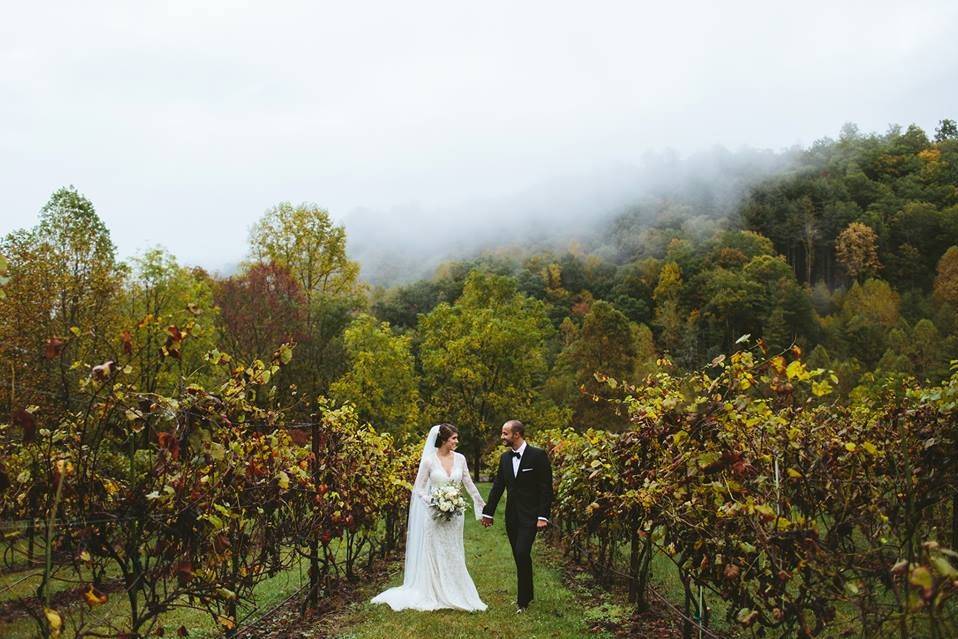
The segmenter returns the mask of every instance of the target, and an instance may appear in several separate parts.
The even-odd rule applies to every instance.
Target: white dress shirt
[[[518,476],[520,462],[526,448],[527,444],[524,440],[522,444],[517,450],[513,451],[519,453],[519,456],[512,455],[512,463],[514,474],[514,478]],[[537,519],[548,522],[548,519],[541,516]],[[492,519],[492,516],[483,514],[484,518]]]
[[[521,462],[521,456],[524,452],[527,445],[524,440],[522,444],[515,452],[519,453],[519,457],[512,455],[512,462],[514,473],[514,477],[518,476],[518,472],[519,466]]]

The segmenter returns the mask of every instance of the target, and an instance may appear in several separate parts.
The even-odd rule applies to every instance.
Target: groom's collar
[[[524,453],[524,451],[527,445],[527,441],[523,441],[522,445],[517,449],[514,450],[514,452],[518,452],[521,457]]]

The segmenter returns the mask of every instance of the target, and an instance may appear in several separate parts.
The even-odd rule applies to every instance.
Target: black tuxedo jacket
[[[551,466],[547,454],[543,449],[533,447],[527,444],[520,461],[518,473],[514,475],[511,449],[506,451],[500,458],[499,467],[482,514],[493,517],[504,490],[509,490],[506,506],[506,524],[530,525],[535,526],[539,517],[549,519],[553,494],[553,482]]]

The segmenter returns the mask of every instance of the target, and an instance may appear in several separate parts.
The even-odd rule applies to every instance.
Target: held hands
[[[489,528],[493,526],[493,519],[488,517],[482,517],[481,521],[482,527]],[[537,521],[537,529],[542,530],[548,527],[548,522],[541,519]]]

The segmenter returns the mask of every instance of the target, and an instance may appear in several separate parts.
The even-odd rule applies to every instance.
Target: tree
[[[547,370],[547,342],[555,333],[542,302],[518,293],[515,281],[509,277],[474,271],[467,277],[462,295],[455,304],[441,303],[420,319],[419,332],[421,336],[420,355],[428,414],[435,421],[452,421],[461,427],[463,442],[473,453],[473,470],[477,478],[483,448],[505,419],[521,417],[532,402]]]
[[[184,384],[199,381],[195,378],[206,368],[205,355],[219,343],[211,280],[201,269],[190,269],[180,266],[173,256],[161,249],[147,250],[143,255],[133,259],[132,272],[121,297],[122,307],[128,329],[121,335],[124,347],[132,357],[131,364],[139,378],[139,386],[142,391],[169,394],[182,389]]]
[[[574,404],[575,408],[574,418],[577,426],[620,430],[624,423],[611,402],[595,400],[608,400],[611,396],[609,386],[596,378],[596,374],[624,381],[632,381],[639,364],[640,339],[638,326],[606,301],[596,301],[585,317],[577,337],[561,354],[557,363],[558,368],[567,368],[572,374],[579,392]]]
[[[882,268],[877,251],[878,238],[874,231],[869,227],[859,222],[851,222],[839,235],[836,241],[835,252],[838,260],[853,279],[857,280],[861,277],[875,274]]]
[[[327,211],[313,204],[305,203],[295,206],[288,202],[283,202],[268,211],[253,227],[250,234],[251,251],[256,258],[264,262],[271,262],[285,266],[299,283],[308,301],[318,297],[349,295],[356,293],[359,264],[349,260],[346,254],[346,236],[344,226],[334,226]]]
[[[873,367],[886,348],[886,333],[899,322],[900,314],[900,298],[887,282],[875,279],[868,279],[862,284],[855,283],[845,297],[842,309],[843,332],[851,350],[851,354]]]
[[[728,348],[742,333],[751,333],[755,334],[759,332],[759,315],[763,305],[763,287],[743,270],[730,270],[718,267],[704,275],[704,293],[706,302],[702,309],[702,314],[712,325],[713,334],[719,336],[720,348]],[[759,256],[756,260],[777,260],[768,256]]]
[[[659,273],[658,280],[652,295],[653,299],[657,302],[663,301],[666,299],[674,299],[680,294],[683,284],[681,271],[678,265],[674,262],[666,262]]]
[[[92,203],[71,186],[58,189],[40,211],[39,224],[32,229],[14,232],[4,238],[0,250],[9,260],[9,280],[6,286],[6,299],[0,301],[0,342],[12,364],[3,366],[0,375],[13,371],[21,386],[21,397],[59,413],[71,405],[80,369],[72,367],[75,361],[93,362],[118,325],[119,309],[117,302],[125,269],[115,261],[115,251],[109,232],[97,214]]]
[[[217,282],[215,289],[215,300],[220,309],[223,339],[228,351],[247,363],[257,359],[266,360],[279,345],[288,342],[303,342],[306,338],[306,297],[299,283],[292,275],[287,267],[273,263],[257,263],[248,266],[242,273]]]
[[[935,131],[935,141],[940,143],[946,140],[954,139],[958,138],[958,125],[953,119],[942,119]]]
[[[348,258],[346,251],[346,234],[343,226],[333,224],[328,212],[314,204],[304,203],[297,205],[284,201],[267,212],[250,231],[251,256],[262,262],[284,266],[298,283],[305,298],[305,335],[293,364],[294,374],[301,382],[308,397],[325,393],[330,382],[342,373],[342,346],[340,337],[353,312],[365,305],[364,288],[358,280],[359,264]]]
[[[9,281],[8,272],[9,265],[4,256],[0,255],[0,301],[5,297],[3,286]]]
[[[330,386],[330,395],[339,401],[353,403],[361,420],[369,423],[380,431],[389,432],[400,438],[414,433],[419,425],[419,391],[414,359],[411,353],[411,337],[394,335],[388,323],[380,323],[368,315],[360,315],[345,330],[344,338],[348,364],[347,372]]]
[[[389,322],[392,327],[415,329],[419,314],[428,312],[439,302],[439,289],[435,283],[427,280],[421,280],[410,284],[382,292],[372,304],[372,310],[379,319]]]
[[[915,372],[921,379],[938,377],[947,372],[947,366],[942,366],[946,361],[942,348],[942,338],[936,326],[928,319],[922,319],[916,323],[912,332],[912,338],[910,352]]]
[[[819,238],[820,234],[814,205],[810,197],[806,196],[801,198],[798,204],[799,215],[800,237],[802,245],[804,249],[805,261],[805,282],[811,285],[816,243]]]
[[[940,302],[949,304],[953,306],[958,306],[958,246],[952,246],[943,254],[938,263],[937,268],[937,275],[934,282],[934,297]]]

